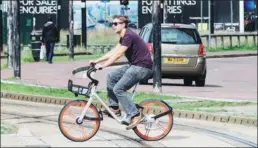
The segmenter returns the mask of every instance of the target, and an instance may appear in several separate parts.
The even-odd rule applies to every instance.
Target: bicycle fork
[[[82,123],[83,120],[85,115],[86,115],[86,113],[89,107],[90,106],[93,99],[92,94],[92,92],[95,92],[95,87],[93,87],[91,91],[90,99],[88,100],[86,105],[83,110],[79,118],[78,119],[78,123]]]

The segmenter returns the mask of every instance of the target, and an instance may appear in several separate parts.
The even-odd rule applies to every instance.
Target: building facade
[[[233,31],[253,31],[256,29],[254,24],[255,16],[257,16],[257,8],[256,10],[257,0],[213,0],[214,12],[213,10],[214,16],[214,26],[215,30],[226,30],[230,29]],[[207,25],[209,17],[208,10],[209,6],[208,0],[164,0],[168,2],[167,3],[167,10],[166,8],[167,16],[166,23],[194,23],[197,25],[200,23],[204,23]],[[151,14],[152,16],[152,0],[139,0],[138,5],[138,17],[143,19],[139,19],[139,28],[143,27],[147,23],[152,21]]]
[[[236,32],[253,31],[257,30],[257,0],[214,0],[214,26],[215,30],[227,30]],[[113,15],[118,14],[128,14],[130,21],[130,25],[138,28],[142,28],[146,24],[152,21],[152,0],[146,0],[130,1],[128,6],[130,10],[125,11],[120,4],[119,0],[115,1],[110,1],[106,3],[101,2],[100,0],[96,1],[91,0],[86,2],[87,10],[87,27],[94,28],[97,26],[102,26],[104,22],[108,22]],[[57,0],[20,0],[20,11],[21,43],[26,44],[30,42],[29,36],[33,28],[37,30],[42,29],[44,24],[49,16],[51,16],[56,24]],[[201,29],[208,30],[208,0],[164,0],[167,1],[166,17],[167,23],[194,23],[199,27],[201,23]],[[69,19],[69,0],[61,0],[61,8],[60,29],[68,29],[69,25],[68,19]],[[80,0],[76,1],[74,0],[74,21],[76,30],[80,30],[81,26],[81,7],[84,7]],[[2,8],[3,12],[2,16],[3,31],[2,29],[4,42],[5,44],[7,40],[7,19],[6,15],[7,9],[7,4],[11,0],[3,0]]]

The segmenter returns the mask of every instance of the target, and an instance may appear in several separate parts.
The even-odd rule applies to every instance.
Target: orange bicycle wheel
[[[100,117],[98,111],[95,106],[91,104],[88,109],[82,123],[79,123],[78,120],[79,117],[87,103],[87,101],[83,100],[76,100],[70,102],[64,106],[59,115],[58,123],[60,131],[61,131],[64,136],[70,140],[77,142],[80,142],[88,140],[94,136],[97,132],[99,128],[100,124]]]
[[[148,141],[154,141],[159,140],[165,137],[171,130],[173,126],[173,118],[172,109],[170,113],[170,107],[162,101],[154,99],[149,99],[151,100],[146,100],[140,103],[139,105],[143,107],[143,113],[145,117],[145,120],[141,123],[139,124],[133,129],[136,134],[141,138]],[[167,112],[168,113],[156,119],[152,118],[153,117],[162,113],[163,113]]]

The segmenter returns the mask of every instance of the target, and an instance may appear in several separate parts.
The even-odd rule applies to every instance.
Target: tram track
[[[56,125],[60,109],[60,106],[55,105],[45,106],[47,105],[42,105],[41,112],[44,112],[45,109],[53,113],[49,114],[35,114],[30,110],[34,110],[33,108],[40,110],[39,103],[20,102],[7,100],[1,102],[1,113],[7,115],[14,116],[18,116],[18,118],[23,119],[27,118],[28,119],[33,119],[33,121],[38,122],[49,124]],[[174,123],[174,127],[171,131],[170,135],[174,135],[173,130],[187,131],[200,134],[205,135],[224,142],[235,147],[257,147],[257,143],[244,139],[245,135],[234,132],[230,132],[218,130],[209,129],[209,127],[204,127],[196,125],[192,125],[187,123]],[[132,136],[133,133],[129,134],[123,129],[117,129],[113,125],[113,129],[112,127],[102,123],[101,124],[98,132],[103,132],[119,136],[123,139],[141,147],[167,147],[162,142],[163,139],[159,141],[149,142],[151,141],[145,141],[141,139],[136,136]],[[21,112],[17,109],[12,111],[12,107],[22,108],[26,108],[29,110]],[[111,118],[104,116],[104,121]],[[6,118],[3,120],[13,120],[10,118]],[[168,140],[169,137],[165,137],[164,140]],[[2,107],[5,105],[11,107]],[[106,137],[100,137],[104,139]]]
[[[219,132],[212,130],[196,127],[180,124],[176,124],[173,126],[177,126],[178,129],[182,130],[186,130],[195,132],[199,132],[204,134],[209,135],[220,140],[224,141],[237,147],[257,147],[257,144],[253,142],[246,140],[241,137],[237,137],[232,135],[221,132]]]

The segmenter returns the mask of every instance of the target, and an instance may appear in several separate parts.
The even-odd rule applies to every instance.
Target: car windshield
[[[195,29],[181,28],[162,28],[161,31],[161,42],[163,43],[180,44],[200,44],[200,42],[201,42],[196,30]],[[152,41],[152,36],[151,39]]]

